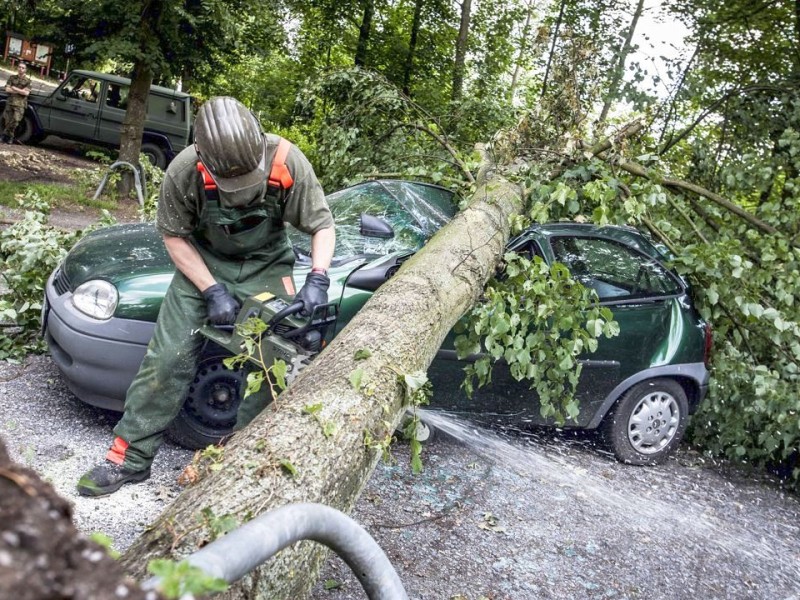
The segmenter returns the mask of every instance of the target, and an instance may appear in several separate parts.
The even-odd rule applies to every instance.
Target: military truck
[[[122,122],[127,108],[130,80],[119,76],[84,70],[75,70],[49,95],[33,92],[29,95],[26,113],[16,132],[16,140],[26,144],[36,144],[50,134],[96,145],[119,149]],[[155,165],[163,169],[177,153],[189,144],[191,139],[192,112],[189,95],[166,87],[151,86],[147,104],[147,111],[141,150]],[[5,104],[6,95],[0,87],[0,112]]]

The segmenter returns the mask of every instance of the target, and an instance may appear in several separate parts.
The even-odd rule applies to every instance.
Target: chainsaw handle
[[[304,305],[302,301],[295,301],[274,315],[267,325],[270,329],[273,327],[285,318],[292,315],[297,314],[303,309]]]

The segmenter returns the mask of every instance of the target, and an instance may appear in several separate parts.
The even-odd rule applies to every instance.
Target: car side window
[[[127,105],[129,90],[129,86],[112,83],[109,83],[106,99],[106,105],[111,108],[126,109]]]
[[[89,78],[79,75],[73,75],[62,89],[64,96],[81,100],[92,103],[97,103],[101,88],[101,81]]]
[[[575,279],[596,291],[601,301],[622,300],[632,298],[675,295],[682,290],[680,282],[655,260],[619,242],[607,239],[588,237],[563,237],[552,238],[550,243],[556,260],[566,265]]]

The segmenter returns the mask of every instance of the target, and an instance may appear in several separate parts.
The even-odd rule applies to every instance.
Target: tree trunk
[[[528,4],[526,18],[520,40],[520,45],[511,82],[509,88],[507,98],[510,103],[513,102],[515,92],[518,82],[523,60],[528,50],[528,40],[530,33],[531,23],[534,11],[534,2],[531,0]]]
[[[139,158],[146,115],[146,106],[150,88],[153,78],[153,73],[149,66],[142,61],[135,64],[128,100],[128,104],[121,128],[121,136],[119,156],[119,160],[128,162],[135,166],[139,166]],[[132,174],[128,170],[121,179],[120,193],[123,197],[127,197],[133,188]]]
[[[320,502],[349,513],[382,452],[364,443],[367,434],[376,441],[391,436],[406,403],[399,376],[426,369],[452,326],[477,298],[503,252],[509,236],[509,217],[522,209],[521,188],[497,177],[479,187],[468,209],[460,213],[382,287],[333,342],[276,402],[226,445],[221,470],[213,472],[182,494],[129,550],[122,562],[131,574],[142,579],[147,561],[159,557],[188,555],[213,536],[203,523],[202,510],[211,509],[216,516],[235,515],[241,521],[290,502]],[[308,592],[325,557],[322,547],[306,542],[286,550],[240,582],[228,593],[228,598],[301,598]],[[304,414],[303,406],[322,403],[323,409],[314,417]],[[319,420],[335,424],[335,433],[326,438]],[[360,350],[370,350],[371,357],[357,362],[354,355]],[[351,382],[357,370],[363,373],[357,390]],[[280,466],[290,463],[297,474],[293,476]]]
[[[552,41],[550,51],[546,65],[540,97],[544,97],[546,93],[549,75],[553,59],[555,53],[555,49],[567,1],[568,0],[561,0],[559,11],[554,28]]]
[[[411,77],[413,70],[414,59],[419,31],[421,22],[421,14],[424,0],[416,0],[409,42],[409,46],[404,68],[403,89],[403,93],[407,96],[411,97],[410,89],[411,81]]]
[[[612,104],[617,97],[622,80],[624,76],[625,62],[632,49],[632,40],[640,17],[644,7],[644,0],[638,0],[637,6],[634,12],[632,20],[627,32],[626,38],[620,48],[614,70],[612,72],[612,76],[598,122],[603,123],[606,119],[609,111]]]
[[[460,26],[459,32],[456,43],[452,85],[452,98],[455,102],[461,98],[463,91],[463,83],[465,71],[465,63],[470,25],[471,11],[471,0],[462,0]]]
[[[367,51],[369,39],[371,31],[371,25],[374,13],[374,0],[363,0],[363,4],[364,10],[361,24],[359,30],[359,35],[354,62],[356,66],[365,66],[367,63]]]
[[[127,109],[121,127],[119,159],[138,167],[143,134],[147,100],[153,79],[153,68],[148,59],[154,41],[153,36],[155,31],[159,31],[164,9],[165,0],[148,0],[143,7],[138,26],[138,42],[139,56],[134,65]],[[133,189],[133,174],[125,169],[118,189],[122,198],[128,197]]]

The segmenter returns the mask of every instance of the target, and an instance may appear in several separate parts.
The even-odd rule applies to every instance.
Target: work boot
[[[150,468],[140,471],[132,471],[109,461],[105,461],[82,476],[77,485],[77,489],[80,495],[87,496],[100,496],[110,494],[116,491],[125,483],[138,482],[148,479],[151,473]]]

